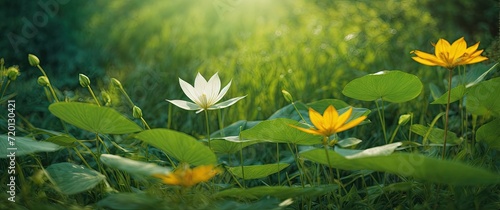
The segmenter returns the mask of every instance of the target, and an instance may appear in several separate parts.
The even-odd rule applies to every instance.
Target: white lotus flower
[[[230,86],[232,81],[230,81],[221,91],[221,82],[217,72],[207,81],[199,72],[195,78],[194,87],[190,85],[190,84],[179,78],[179,82],[181,87],[183,91],[190,100],[194,102],[194,103],[188,101],[180,100],[166,100],[169,102],[183,109],[188,110],[199,110],[195,113],[198,113],[204,110],[212,110],[225,108],[230,106],[246,96],[236,97],[220,103],[216,104],[227,92]]]

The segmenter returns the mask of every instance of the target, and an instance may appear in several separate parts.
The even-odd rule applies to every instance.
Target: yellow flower
[[[336,133],[347,130],[354,127],[363,121],[367,116],[362,116],[352,120],[348,122],[347,121],[350,117],[352,113],[352,107],[340,116],[332,104],[324,111],[323,115],[322,115],[313,109],[309,107],[309,117],[311,121],[315,128],[304,128],[296,126],[290,125],[296,128],[307,133],[328,137]]]
[[[177,168],[174,172],[166,174],[155,174],[152,176],[162,179],[163,183],[171,185],[177,185],[185,187],[190,187],[195,185],[201,182],[206,182],[217,174],[221,172],[219,168],[217,168],[212,165],[205,165],[196,167],[192,169],[186,164]]]
[[[450,43],[443,39],[439,39],[435,45],[435,55],[434,55],[417,50],[412,51],[417,57],[412,57],[414,60],[422,64],[430,66],[441,66],[450,70],[457,66],[477,63],[488,59],[487,57],[481,56],[482,50],[477,50],[479,42],[467,48],[467,44],[464,37],[458,39],[450,45]]]

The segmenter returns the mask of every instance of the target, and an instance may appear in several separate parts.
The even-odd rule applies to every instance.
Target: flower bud
[[[101,94],[101,96],[105,104],[105,106],[109,106],[111,103],[111,97],[106,91],[102,91]]]
[[[115,78],[111,78],[111,81],[114,86],[120,89],[123,89],[121,82]]]
[[[289,92],[285,90],[282,90],[282,93],[285,98],[288,102],[293,103],[293,98]]]
[[[40,85],[44,87],[49,86],[50,83],[48,78],[45,76],[41,76],[39,77],[38,78],[37,83]]]
[[[20,74],[19,70],[17,66],[12,66],[7,69],[7,73],[6,73],[9,79],[9,80],[14,81],[15,81]]]
[[[400,116],[398,121],[398,125],[405,125],[410,119],[411,115],[409,114],[405,114]]]
[[[133,109],[133,117],[136,118],[142,118],[142,111],[138,106],[134,106]]]
[[[79,74],[79,82],[82,87],[88,87],[90,84],[90,80],[87,76],[83,74]]]
[[[29,54],[28,57],[29,64],[32,66],[38,66],[40,63],[40,61],[37,56],[33,55],[34,54]]]

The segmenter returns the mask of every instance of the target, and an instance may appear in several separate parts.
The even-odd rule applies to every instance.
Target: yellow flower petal
[[[430,66],[441,66],[450,70],[456,67],[456,66],[476,63],[489,59],[480,55],[484,50],[478,50],[479,42],[469,47],[468,46],[463,36],[455,41],[451,44],[447,41],[443,39],[439,39],[437,43],[432,45],[435,45],[435,50],[434,55],[423,52],[417,50],[411,51],[417,56],[411,58],[414,60],[422,64]]]
[[[352,107],[350,107],[346,112],[339,116],[338,121],[336,125],[335,124],[335,129],[337,130],[348,120],[352,113]]]
[[[322,130],[324,129],[323,124],[323,116],[319,113],[313,109],[311,108],[309,108],[309,114],[310,120],[313,125],[320,130]]]
[[[349,122],[348,124],[343,124],[348,120],[352,113],[352,107],[347,111],[340,116],[339,116],[337,111],[331,104],[324,112],[322,116],[318,112],[311,108],[309,108],[309,116],[311,121],[316,128],[306,128],[300,127],[293,125],[288,125],[306,133],[317,135],[321,135],[327,137],[331,136],[331,135],[348,129],[353,127],[357,125],[367,117],[363,116]]]
[[[467,45],[463,37],[454,42],[451,46],[450,49],[450,61],[454,62],[458,59],[463,56],[466,51],[467,47]]]
[[[356,126],[360,123],[365,119],[366,119],[366,116],[362,116],[360,117],[350,121],[346,124],[345,124],[339,128],[338,127],[337,132],[341,132],[347,130]]]
[[[152,176],[162,179],[163,183],[171,185],[177,185],[185,187],[190,187],[195,185],[201,182],[205,182],[207,181],[220,172],[221,171],[213,166],[214,165],[199,166],[192,169],[187,165],[179,166],[174,172],[167,174],[155,174]]]

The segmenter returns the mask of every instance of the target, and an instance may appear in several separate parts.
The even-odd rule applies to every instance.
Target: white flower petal
[[[200,103],[199,99],[200,95],[196,89],[188,83],[183,80],[179,78],[179,83],[181,87],[181,88],[188,98],[197,104],[201,104]]]
[[[220,92],[217,97],[214,103],[216,103],[222,99],[223,97],[227,92],[231,85],[232,81],[232,79]]]
[[[208,84],[205,88],[205,92],[207,96],[207,100],[209,103],[209,105],[211,105],[215,104],[218,100],[217,100],[219,92],[221,87],[221,82],[217,72],[209,79]]]
[[[198,105],[191,102],[186,101],[182,100],[167,100],[169,99],[165,100],[179,107],[180,108],[187,110],[197,110],[202,109]]]
[[[195,79],[194,86],[195,90],[196,89],[201,96],[201,94],[206,92],[205,90],[208,83],[204,77],[199,73],[198,73]]]
[[[208,108],[208,110],[212,110],[225,108],[230,106],[232,105],[238,101],[246,97],[246,95],[244,96],[232,98],[228,100],[214,105]]]

